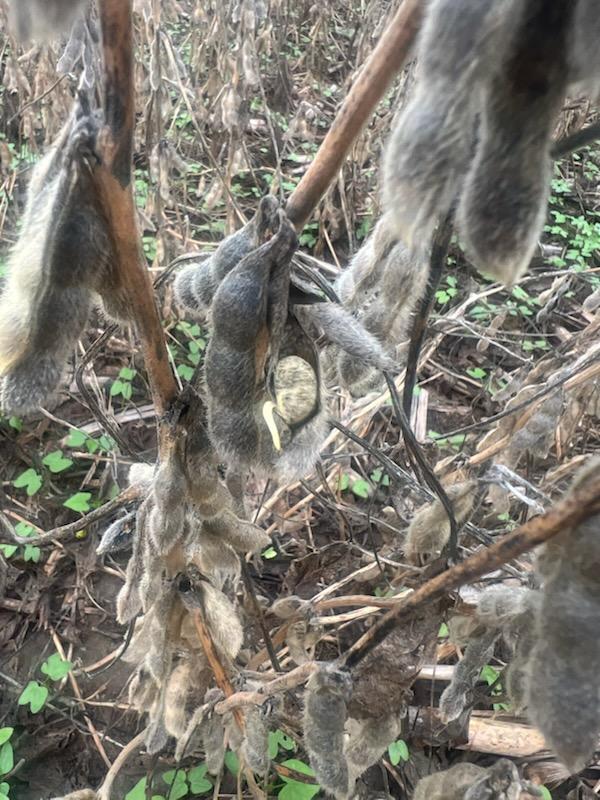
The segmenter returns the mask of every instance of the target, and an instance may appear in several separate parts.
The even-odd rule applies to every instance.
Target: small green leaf
[[[45,456],[42,462],[52,473],[59,473],[69,468],[74,463],[71,459],[64,457],[62,451],[58,450],[52,452]]]
[[[200,764],[190,769],[187,775],[187,779],[191,782],[198,780],[205,777],[207,770],[207,764]]]
[[[12,735],[14,731],[14,727],[2,727],[0,730],[0,745],[2,745],[9,740]]]
[[[0,748],[0,775],[4,775],[10,772],[14,766],[14,755],[11,743],[7,741]]]
[[[0,800],[9,800],[9,795],[10,787],[8,783],[6,782],[1,782],[0,785]]]
[[[276,557],[277,555],[277,551],[271,546],[264,550],[261,554],[263,558],[268,559],[272,559]]]
[[[17,545],[12,545],[0,544],[0,551],[4,556],[6,558],[10,558],[18,549]]]
[[[63,660],[59,654],[55,653],[50,656],[41,666],[41,671],[51,679],[51,680],[56,681],[60,680],[68,674],[72,667],[72,662],[67,660]]]
[[[189,794],[189,788],[184,777],[183,781],[176,781],[171,787],[167,794],[168,800],[179,800]]]
[[[296,750],[296,743],[292,737],[288,736],[282,732],[280,732],[279,743],[280,747],[281,747],[289,752],[292,751],[292,752]]]
[[[489,665],[485,665],[482,669],[480,675],[481,680],[483,680],[490,686],[498,679],[499,673],[493,666]]]
[[[34,535],[34,528],[26,523],[20,521],[15,528],[16,533],[20,536],[25,538]]]
[[[438,638],[445,638],[449,636],[449,631],[448,627],[446,623],[441,623],[438,633]]]
[[[177,366],[177,373],[183,380],[188,381],[192,379],[194,372],[194,368],[182,363]]]
[[[349,487],[350,483],[350,479],[348,474],[343,473],[339,476],[338,487],[340,491],[346,491]]]
[[[546,786],[542,785],[537,787],[540,793],[543,800],[552,800],[552,796],[550,792]]]
[[[49,693],[47,688],[36,681],[30,681],[23,691],[18,700],[18,705],[29,705],[30,709],[33,714],[39,712],[45,703]]]
[[[512,290],[512,295],[515,299],[527,302],[530,300],[530,296],[522,287],[518,286],[514,286]],[[552,212],[555,216],[563,217],[563,215],[556,212]],[[564,218],[560,220],[556,219],[557,222],[564,222]]]
[[[203,778],[191,784],[190,783],[192,793],[195,795],[204,794],[212,790],[213,786],[212,782],[207,778]]]
[[[311,800],[319,792],[321,787],[317,784],[306,784],[289,780],[285,784],[279,792],[278,796],[279,800]]]
[[[202,794],[208,792],[213,786],[212,782],[206,777],[207,767],[204,763],[190,769],[187,777],[193,794]]]
[[[409,749],[404,740],[400,739],[391,743],[388,748],[388,753],[390,758],[390,762],[395,766],[399,764],[401,760],[405,762],[408,762],[410,758]]]
[[[11,416],[8,421],[9,426],[16,430],[18,432],[22,431],[23,424],[22,420],[18,417],[14,416]]]
[[[71,510],[82,513],[89,511],[90,509],[89,501],[92,496],[90,492],[78,492],[66,500],[63,505]]]
[[[120,371],[118,377],[126,381],[132,381],[136,374],[136,370],[127,367],[123,367]]]
[[[131,383],[123,383],[122,385],[122,389],[121,393],[124,399],[129,400],[131,399],[132,395],[132,391],[133,391]]]
[[[177,770],[170,770],[162,774],[162,779],[170,786],[174,787],[180,785],[185,785],[187,793],[187,789],[186,772],[182,768]]]
[[[487,374],[485,370],[476,366],[475,368],[471,368],[466,370],[468,375],[475,379],[480,380],[485,378]]]
[[[88,438],[86,442],[86,448],[90,454],[94,454],[99,448],[100,447],[99,442],[92,438]]]
[[[284,749],[288,751],[296,751],[296,744],[293,738],[289,736],[282,731],[278,729],[276,732],[278,736],[279,745]]]
[[[390,482],[389,476],[384,472],[382,468],[376,468],[370,475],[371,479],[374,483],[379,484],[383,486],[389,486]]]
[[[23,558],[26,563],[30,561],[35,563],[39,562],[41,556],[41,552],[40,548],[32,545],[27,545],[24,547]]]
[[[101,448],[106,451],[110,451],[114,448],[115,442],[109,437],[103,434],[99,437],[98,442]]]
[[[279,746],[288,751],[294,751],[296,747],[294,740],[279,729],[274,732],[269,732],[269,756],[272,761],[278,754]]]
[[[232,751],[228,750],[225,755],[224,761],[225,765],[230,772],[236,777],[240,768],[238,756]]]
[[[42,477],[40,475],[35,469],[29,468],[19,475],[13,482],[13,486],[16,488],[25,488],[27,495],[31,497],[36,494],[41,487],[43,483]]]
[[[124,383],[118,380],[114,380],[112,384],[110,390],[110,396],[114,397],[115,396],[121,395],[123,391]]]
[[[125,800],[146,800],[146,785],[147,781],[146,776],[138,781],[135,785],[125,796]]]
[[[354,495],[360,498],[364,498],[365,499],[369,497],[371,492],[371,488],[369,484],[366,480],[362,479],[358,479],[353,481],[351,485],[351,490]]]
[[[81,447],[86,441],[88,437],[83,431],[76,429],[71,429],[68,437],[66,441],[66,445],[70,447]]]
[[[302,761],[298,759],[289,759],[281,763],[282,765],[302,774],[309,776],[314,777],[315,774],[313,769],[308,765]],[[284,776],[281,776],[284,781],[293,780]]]

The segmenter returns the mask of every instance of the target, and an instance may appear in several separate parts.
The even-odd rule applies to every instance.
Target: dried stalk
[[[216,704],[215,711],[221,715],[232,710],[235,715],[240,706],[255,705],[261,705],[266,699],[277,694],[291,689],[307,681],[318,668],[316,662],[308,662],[280,676],[265,684],[255,691],[241,691],[230,695],[225,699]]]
[[[169,364],[165,339],[148,270],[143,259],[132,187],[131,172],[134,120],[133,49],[131,0],[99,0],[104,60],[104,105],[106,124],[99,138],[99,149],[102,162],[94,172],[96,187],[113,241],[117,262],[114,266],[128,297],[136,331],[140,341],[157,415],[161,417],[177,394],[177,385]]]
[[[98,790],[97,794],[98,800],[111,800],[111,794],[112,786],[116,777],[126,761],[133,752],[144,742],[147,730],[145,729],[134,737],[122,750],[117,757],[108,771],[101,786]]]

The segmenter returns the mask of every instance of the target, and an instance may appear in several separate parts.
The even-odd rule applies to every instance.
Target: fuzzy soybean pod
[[[196,313],[206,312],[210,307],[215,294],[221,282],[241,260],[260,245],[268,232],[277,226],[278,201],[273,196],[267,195],[261,199],[256,214],[246,225],[223,240],[212,254],[187,267],[179,272],[175,280],[174,289],[176,299],[182,307]]]
[[[557,3],[552,0],[526,0],[514,16],[514,28],[503,56],[491,80],[486,84],[475,159],[468,174],[457,214],[460,234],[467,254],[478,270],[508,284],[514,283],[528,266],[542,231],[549,196],[552,164],[550,150],[553,128],[568,88],[568,42],[576,3]]]
[[[459,763],[447,770],[434,773],[421,779],[416,786],[413,800],[464,800],[466,791],[478,780],[484,776],[486,771],[483,767],[468,763]]]
[[[597,667],[600,662],[600,640],[596,632],[600,615],[600,515],[595,515],[573,530],[567,530],[546,545],[538,563],[538,569],[544,581],[534,629],[535,643],[527,667],[527,682],[526,701],[529,715],[563,763],[572,773],[581,770],[593,755],[600,733],[600,681]],[[600,458],[592,458],[577,475],[573,485],[579,485],[600,471]]]
[[[9,257],[7,278],[0,299],[0,404],[6,413],[27,414],[52,400],[63,377],[68,361],[85,326],[90,310],[100,294],[110,315],[127,320],[128,310],[118,275],[114,274],[112,245],[92,178],[96,139],[101,123],[99,115],[93,112],[86,97],[81,94],[69,119],[49,150],[35,167],[29,184],[20,235]]]
[[[323,664],[318,671],[311,676],[306,686],[303,724],[304,728],[304,741],[315,776],[323,789],[338,798],[345,798],[349,790],[349,771],[344,749],[344,731],[347,715],[347,704],[351,694],[351,680],[349,674],[332,665]]]
[[[448,211],[466,172],[472,150],[474,126],[481,89],[489,80],[501,53],[511,24],[515,6],[524,0],[434,0],[427,5],[427,14],[419,37],[417,58],[418,72],[414,96],[400,117],[388,144],[383,162],[384,182],[383,193],[385,209],[389,211],[398,234],[410,249],[428,239],[438,220]]]
[[[444,691],[440,699],[440,714],[443,721],[447,723],[459,718],[465,709],[472,701],[472,693],[480,674],[482,668],[489,660],[493,652],[495,642],[499,635],[499,630],[484,630],[480,635],[472,637],[466,647],[463,658],[455,668],[452,681]]]

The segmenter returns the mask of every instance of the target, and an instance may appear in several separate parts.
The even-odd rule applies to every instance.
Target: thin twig
[[[453,228],[453,209],[451,209],[438,227],[433,239],[429,265],[429,273],[428,282],[425,293],[420,301],[418,310],[415,316],[411,331],[403,393],[403,406],[407,419],[411,418],[412,403],[419,358],[427,324],[434,303],[436,290],[438,285],[445,265]]]
[[[261,705],[270,697],[291,689],[307,681],[318,669],[318,664],[314,662],[307,662],[265,684],[253,691],[243,691],[232,694],[215,705],[215,711],[221,715],[231,711],[235,714],[237,709],[241,706],[252,705]]]
[[[7,532],[9,538],[3,537],[0,532],[0,541],[22,544],[28,544],[38,546],[67,539],[116,511],[131,502],[138,500],[141,496],[143,489],[141,485],[137,484],[124,489],[118,496],[73,522],[57,528],[36,537],[22,537],[16,534],[4,516],[0,514],[1,527]]]
[[[243,556],[240,560],[241,564],[241,574],[245,585],[256,617],[262,632],[265,644],[272,666],[277,673],[282,671],[268,630],[264,619],[264,615],[257,598],[255,587],[246,562]]]
[[[213,672],[218,687],[222,690],[226,697],[231,697],[234,693],[232,685],[222,665],[200,609],[194,608],[188,610],[191,613],[195,628],[208,662]],[[235,719],[242,732],[245,728],[245,721],[241,713],[234,711]]]
[[[111,796],[112,784],[126,761],[135,750],[144,743],[147,730],[145,729],[137,735],[124,747],[115,760],[108,771],[101,786],[98,790],[97,795],[98,800],[111,800]]]

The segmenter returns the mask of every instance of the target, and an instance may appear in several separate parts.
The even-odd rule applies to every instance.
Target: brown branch
[[[217,685],[223,692],[227,698],[234,696],[234,690],[222,664],[200,609],[196,608],[188,608],[189,614],[191,612],[195,627],[208,662],[213,672]],[[266,795],[256,783],[252,771],[242,761],[242,770],[252,795],[257,800],[266,800]],[[244,714],[237,708],[233,708],[232,713],[240,731],[244,734],[246,727]]]
[[[546,513],[529,521],[510,534],[506,535],[488,548],[480,550],[461,563],[428,581],[395,608],[386,614],[358,640],[340,659],[349,670],[357,664],[396,627],[405,622],[421,607],[446,595],[464,584],[478,579],[562,532],[576,527],[589,517],[600,512],[600,474],[575,489],[565,498]]]
[[[94,178],[113,242],[117,261],[113,268],[128,299],[136,331],[140,341],[157,415],[161,417],[177,393],[177,385],[169,364],[166,344],[149,274],[142,253],[131,179],[131,167],[134,121],[133,51],[131,0],[100,0],[100,12],[105,70],[104,103],[106,125],[99,138],[99,146],[102,162],[94,172]]]
[[[124,764],[135,750],[144,743],[147,729],[144,729],[125,746],[119,754],[108,771],[101,786],[97,792],[97,796],[98,800],[111,800],[111,792],[114,781]]]
[[[394,76],[404,64],[419,27],[424,4],[421,0],[404,0],[369,58],[362,68],[359,75],[345,99],[313,162],[288,200],[286,213],[297,229],[301,229],[340,168],[348,151],[382,97]]]
[[[317,662],[307,662],[261,686],[255,691],[243,691],[229,694],[226,698],[215,705],[215,711],[220,715],[231,711],[235,714],[237,709],[241,706],[252,705],[261,705],[270,697],[293,688],[305,682],[318,670]]]
[[[67,539],[93,523],[97,522],[130,502],[138,500],[141,496],[143,488],[138,484],[129,487],[123,491],[115,498],[109,501],[75,521],[34,537],[22,537],[17,535],[4,517],[0,514],[0,527],[4,529],[9,536],[3,537],[0,533],[0,541],[8,542],[25,545],[33,545],[38,546]]]
[[[211,637],[200,610],[196,608],[191,608],[188,612],[192,614],[193,622],[208,662],[213,672],[218,687],[223,691],[227,699],[235,694],[231,683],[222,665],[214,644]],[[233,714],[242,733],[245,729],[245,721],[242,713],[234,709]]]

